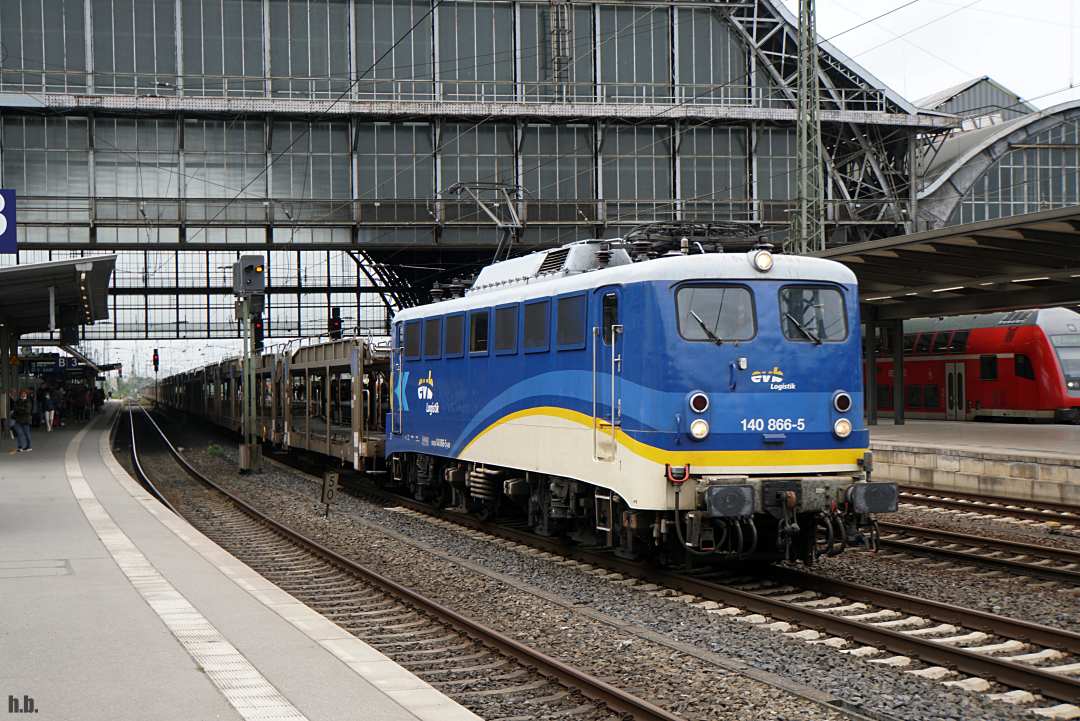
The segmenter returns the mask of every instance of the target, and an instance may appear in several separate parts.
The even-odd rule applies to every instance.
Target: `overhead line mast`
[[[800,0],[798,54],[796,179],[797,209],[792,225],[792,238],[795,253],[804,254],[825,250],[825,209],[821,139],[820,104],[820,89],[815,10],[815,0]]]

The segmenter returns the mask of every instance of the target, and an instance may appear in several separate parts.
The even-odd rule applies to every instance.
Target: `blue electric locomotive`
[[[629,557],[654,552],[668,558],[690,553],[722,558],[811,559],[872,535],[872,513],[896,511],[896,485],[871,482],[867,432],[862,417],[860,324],[855,276],[844,266],[827,260],[773,254],[766,246],[739,253],[674,253],[635,262],[622,242],[590,240],[493,264],[482,271],[466,295],[398,312],[393,321],[392,404],[387,420],[386,452],[394,479],[409,485],[415,495],[488,514],[517,509],[539,533],[569,535],[611,545]]]

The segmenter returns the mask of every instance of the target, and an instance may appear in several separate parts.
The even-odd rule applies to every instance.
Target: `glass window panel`
[[[843,297],[839,291],[831,288],[787,286],[780,291],[780,306],[781,324],[786,338],[795,341],[810,341],[815,343],[844,340],[847,336],[847,322]]]
[[[749,290],[739,286],[689,286],[678,289],[676,299],[680,335],[687,340],[721,342],[747,340],[754,337],[756,330],[753,301]]]

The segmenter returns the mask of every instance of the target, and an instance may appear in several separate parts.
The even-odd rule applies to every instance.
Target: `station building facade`
[[[178,338],[237,337],[227,268],[239,252],[264,252],[270,272],[266,334],[286,338],[325,332],[329,309],[340,306],[345,326],[377,333],[405,287],[476,269],[511,231],[518,251],[588,237],[615,237],[642,223],[678,221],[726,222],[782,242],[794,200],[796,21],[778,0],[723,0],[708,2],[469,0],[5,0],[0,7],[0,185],[19,191],[19,263],[119,251],[110,322],[85,329],[85,338]],[[916,138],[954,126],[954,118],[921,112],[827,42],[821,45],[822,116],[830,243],[881,237],[912,229]]]

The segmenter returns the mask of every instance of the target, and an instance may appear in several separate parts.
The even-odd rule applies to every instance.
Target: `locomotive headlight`
[[[690,409],[696,413],[703,413],[709,408],[709,400],[707,394],[700,392],[695,392],[690,397],[688,402]]]
[[[835,435],[839,438],[846,438],[852,433],[852,424],[847,418],[839,418],[834,424],[833,430]]]
[[[838,412],[845,413],[851,409],[852,403],[852,399],[850,395],[843,391],[838,391],[833,397],[833,403],[834,407]]]
[[[698,418],[691,422],[689,429],[690,435],[697,440],[702,440],[708,436],[710,431],[709,423],[706,420]]]
[[[761,272],[768,272],[773,268],[774,260],[772,253],[767,250],[758,250],[753,256],[753,264],[756,269]]]

